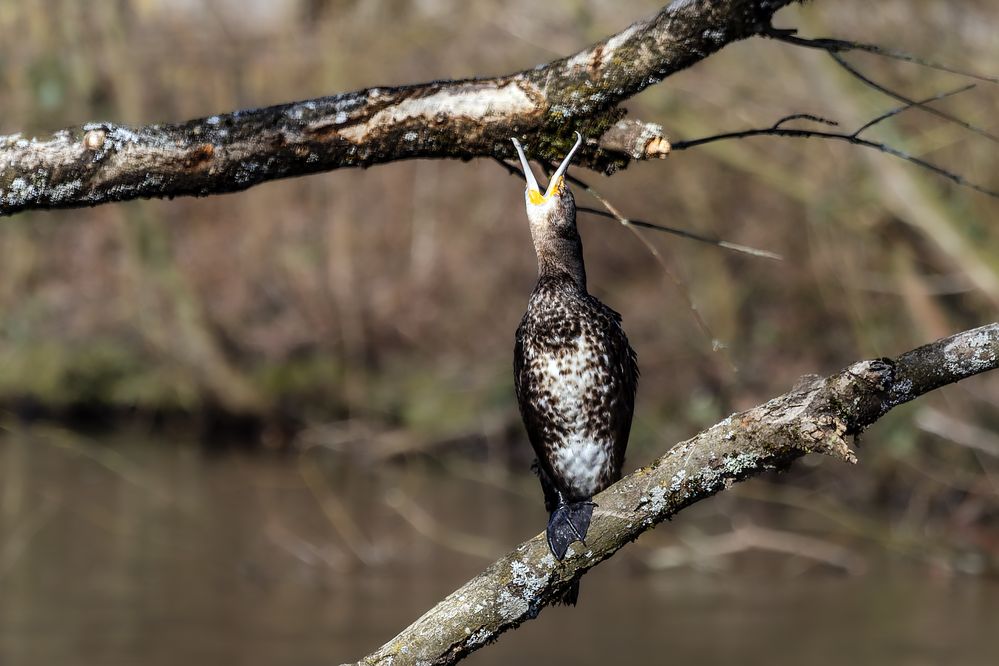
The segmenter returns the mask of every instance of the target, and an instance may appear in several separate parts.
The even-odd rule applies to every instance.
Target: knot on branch
[[[846,427],[845,434],[856,435],[898,403],[893,396],[901,387],[896,377],[897,373],[894,361],[886,358],[861,361],[828,378],[826,385],[825,405],[822,412],[842,420]]]
[[[112,152],[117,152],[130,145],[142,143],[143,139],[136,131],[126,127],[106,122],[99,123],[88,123],[83,126],[84,134],[82,140],[82,144],[85,150],[93,154],[92,162],[99,162]]]

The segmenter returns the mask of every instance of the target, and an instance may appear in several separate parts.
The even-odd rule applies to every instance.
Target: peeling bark
[[[857,462],[846,438],[858,435],[892,408],[939,387],[999,367],[999,321],[937,341],[891,359],[863,360],[827,378],[808,378],[790,392],[747,411],[735,414],[674,448],[647,467],[640,468],[594,498],[597,505],[584,549],[574,543],[563,563],[556,562],[549,551],[543,533],[522,544],[443,600],[389,642],[357,663],[367,665],[452,664],[537,614],[565,591],[569,584],[648,530],[692,504],[766,470],[784,468],[804,454],[821,453],[849,463]]]
[[[61,130],[48,137],[29,139],[18,134],[0,137],[0,217],[32,209],[67,208],[149,197],[200,196],[243,190],[265,181],[349,167],[361,167],[408,158],[514,158],[509,138],[514,135],[530,145],[534,157],[551,161],[566,153],[577,130],[589,139],[576,162],[609,173],[631,160],[662,156],[667,148],[660,141],[648,152],[648,143],[635,150],[635,141],[622,143],[613,126],[625,112],[617,105],[647,87],[695,63],[731,42],[758,34],[769,25],[773,13],[796,0],[676,0],[654,16],[576,54],[512,75],[471,80],[443,81],[392,88],[376,88],[259,109],[239,111],[180,123],[131,128],[104,121]]]

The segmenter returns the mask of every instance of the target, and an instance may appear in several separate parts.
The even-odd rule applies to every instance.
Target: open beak
[[[565,173],[575,152],[580,146],[582,142],[581,134],[576,131],[577,141],[557,169],[550,180],[546,192],[542,195],[536,179],[530,167],[522,146],[516,138],[512,138],[520,159],[527,184],[528,193],[532,203],[539,204],[555,193],[561,185]]]
[[[516,138],[512,138],[513,143],[517,149],[527,184],[529,192],[537,193],[540,197],[540,190],[538,184],[529,164],[523,149],[520,143]]]
[[[548,188],[545,194],[545,198],[550,197],[561,186],[561,182],[575,152],[580,146],[582,142],[582,138],[580,132],[575,132],[577,136],[577,141],[562,162],[550,180]]]

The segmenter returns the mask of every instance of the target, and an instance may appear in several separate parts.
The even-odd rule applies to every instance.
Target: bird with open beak
[[[538,280],[516,334],[514,361],[515,385],[520,411],[537,460],[537,468],[549,517],[546,533],[549,546],[556,559],[563,560],[572,541],[585,542],[595,504],[592,497],[620,478],[631,425],[638,378],[637,358],[623,330],[620,315],[587,292],[581,240],[577,230],[575,200],[565,180],[566,169],[583,139],[577,132],[577,141],[550,179],[546,192],[542,193],[521,144],[513,138],[526,179],[525,204],[538,263]],[[575,604],[578,594],[578,579],[563,596],[562,603]]]

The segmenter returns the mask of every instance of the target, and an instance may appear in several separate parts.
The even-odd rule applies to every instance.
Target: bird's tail
[[[574,606],[577,604],[579,592],[579,585],[580,581],[576,578],[570,585],[562,595],[554,603],[569,606]]]

